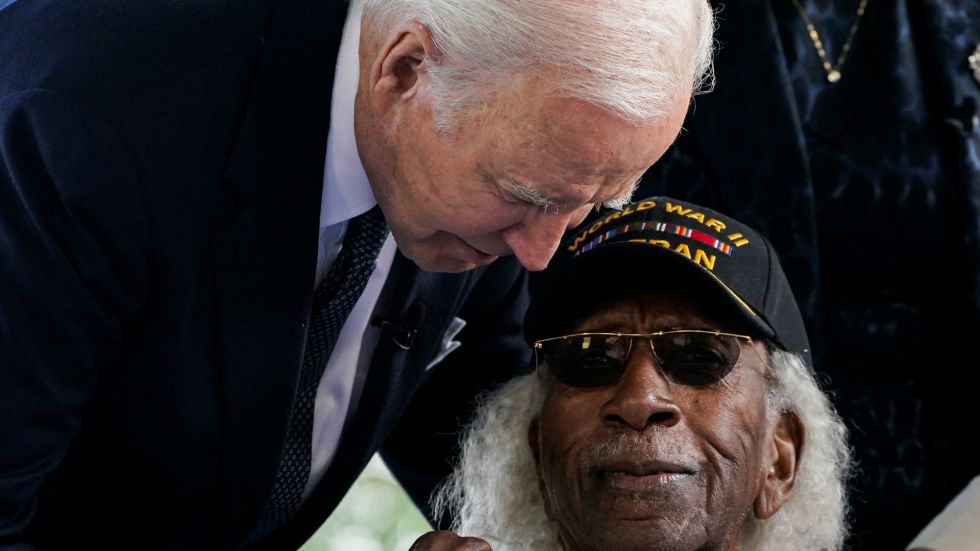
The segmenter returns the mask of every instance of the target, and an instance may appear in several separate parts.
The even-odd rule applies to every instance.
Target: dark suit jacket
[[[849,542],[857,549],[896,549],[905,544],[976,474],[980,451],[975,438],[963,437],[960,422],[974,418],[972,391],[980,380],[980,358],[973,343],[980,330],[980,213],[980,86],[966,60],[980,42],[980,3],[973,0],[871,0],[838,85],[845,109],[810,108],[815,120],[822,115],[844,119],[867,104],[893,104],[900,90],[870,93],[880,82],[900,82],[910,91],[900,113],[925,126],[929,149],[918,152],[903,142],[901,117],[874,122],[884,130],[867,148],[882,155],[866,169],[879,179],[851,182],[852,197],[873,197],[882,188],[886,197],[899,195],[893,180],[882,176],[898,155],[925,156],[943,169],[942,182],[931,182],[953,199],[942,203],[941,219],[955,230],[942,233],[942,241],[898,239],[915,235],[923,219],[898,213],[862,212],[863,202],[855,202],[853,217],[840,220],[819,220],[815,173],[826,186],[828,168],[812,157],[787,60],[788,56],[817,56],[804,36],[801,51],[787,53],[778,20],[781,13],[792,23],[788,32],[800,38],[804,27],[790,2],[781,0],[713,1],[718,11],[716,90],[695,100],[679,140],[643,179],[640,196],[666,194],[713,207],[755,227],[773,241],[808,324],[817,371],[829,375],[833,399],[849,426],[861,470],[852,482],[856,537]],[[896,286],[891,267],[873,266],[856,277],[861,249],[888,252],[902,270],[932,276],[930,283],[910,290]],[[921,261],[925,249],[949,251],[948,265],[957,267],[949,273]],[[834,242],[819,222],[851,230],[848,243]],[[875,230],[890,213],[889,226],[906,230],[881,237]],[[885,51],[875,37],[888,37],[905,48]],[[895,13],[904,13],[909,26],[895,24]],[[861,112],[859,124],[884,108]],[[852,122],[817,120],[827,128]],[[838,32],[834,45],[838,48],[844,35]],[[924,200],[919,215],[927,213]]]
[[[0,3],[0,545],[34,544],[48,548],[235,549],[246,539],[270,492],[296,387],[312,293],[323,169],[334,66],[346,9],[345,3],[307,0],[85,2],[20,0]],[[420,500],[448,467],[446,459],[474,391],[512,374],[526,357],[517,326],[526,296],[522,270],[511,260],[465,274],[428,274],[399,255],[375,311],[396,319],[417,302],[428,306],[421,333],[407,352],[382,334],[356,412],[348,417],[340,446],[325,478],[296,518],[264,542],[267,547],[288,548],[301,544],[332,510],[366,462],[395,431],[385,455]],[[465,344],[438,367],[425,371],[454,315],[471,321],[459,338]],[[395,425],[417,389],[443,383],[457,386],[426,391],[434,397],[398,430]]]

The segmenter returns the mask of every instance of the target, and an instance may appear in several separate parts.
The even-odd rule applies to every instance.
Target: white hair
[[[476,418],[463,438],[460,459],[455,471],[433,496],[433,508],[437,516],[447,512],[455,519],[452,529],[462,535],[480,537],[487,540],[495,551],[558,551],[562,549],[555,524],[547,518],[539,491],[534,461],[527,440],[529,422],[541,409],[546,391],[539,375],[532,373],[514,379],[483,401]],[[773,372],[767,397],[767,416],[771,425],[786,411],[796,415],[804,427],[805,439],[792,492],[788,500],[774,516],[762,521],[749,511],[741,533],[741,549],[748,551],[819,550],[835,551],[841,549],[847,533],[846,483],[851,471],[850,451],[846,441],[846,428],[817,382],[813,373],[799,357],[779,350],[770,350],[770,362]]]
[[[418,21],[430,31],[436,54],[425,61],[432,81],[433,108],[441,129],[453,128],[457,113],[486,99],[501,83],[522,72],[550,78],[556,95],[583,100],[607,109],[636,125],[664,119],[678,102],[687,99],[687,94],[705,91],[713,85],[712,66],[714,15],[706,0],[357,0],[363,5],[365,20],[384,30],[402,21]]]

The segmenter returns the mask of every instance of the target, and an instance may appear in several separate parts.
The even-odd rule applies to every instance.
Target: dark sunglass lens
[[[542,347],[538,352],[539,363],[548,369],[561,383],[574,387],[586,388],[603,386],[615,383],[623,372],[629,352],[629,339],[624,337],[608,336],[576,336],[542,343]]]
[[[654,337],[653,346],[665,376],[677,383],[694,386],[700,386],[716,383],[726,376],[733,368],[739,357],[739,344],[735,337],[707,334],[682,332]]]

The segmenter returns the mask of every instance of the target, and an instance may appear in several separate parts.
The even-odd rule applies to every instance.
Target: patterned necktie
[[[253,542],[267,534],[287,520],[298,510],[310,471],[315,398],[320,379],[342,328],[354,305],[362,293],[375,267],[377,256],[388,234],[388,228],[379,206],[368,211],[349,222],[340,253],[328,273],[315,290],[297,395],[294,402],[284,449],[270,499],[251,538]]]

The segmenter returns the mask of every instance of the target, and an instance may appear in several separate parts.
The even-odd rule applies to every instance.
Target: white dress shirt
[[[328,272],[339,252],[348,221],[374,207],[376,202],[358,155],[354,134],[354,101],[358,80],[358,52],[360,13],[355,4],[351,9],[346,21],[336,64],[322,193],[316,279],[317,286]],[[376,328],[367,326],[392,264],[396,248],[393,238],[389,235],[379,254],[376,267],[343,327],[319,383],[315,401],[311,471],[303,496],[304,501],[322,478],[336,451],[351,400],[355,376],[359,366],[365,366],[370,360],[379,335]]]

